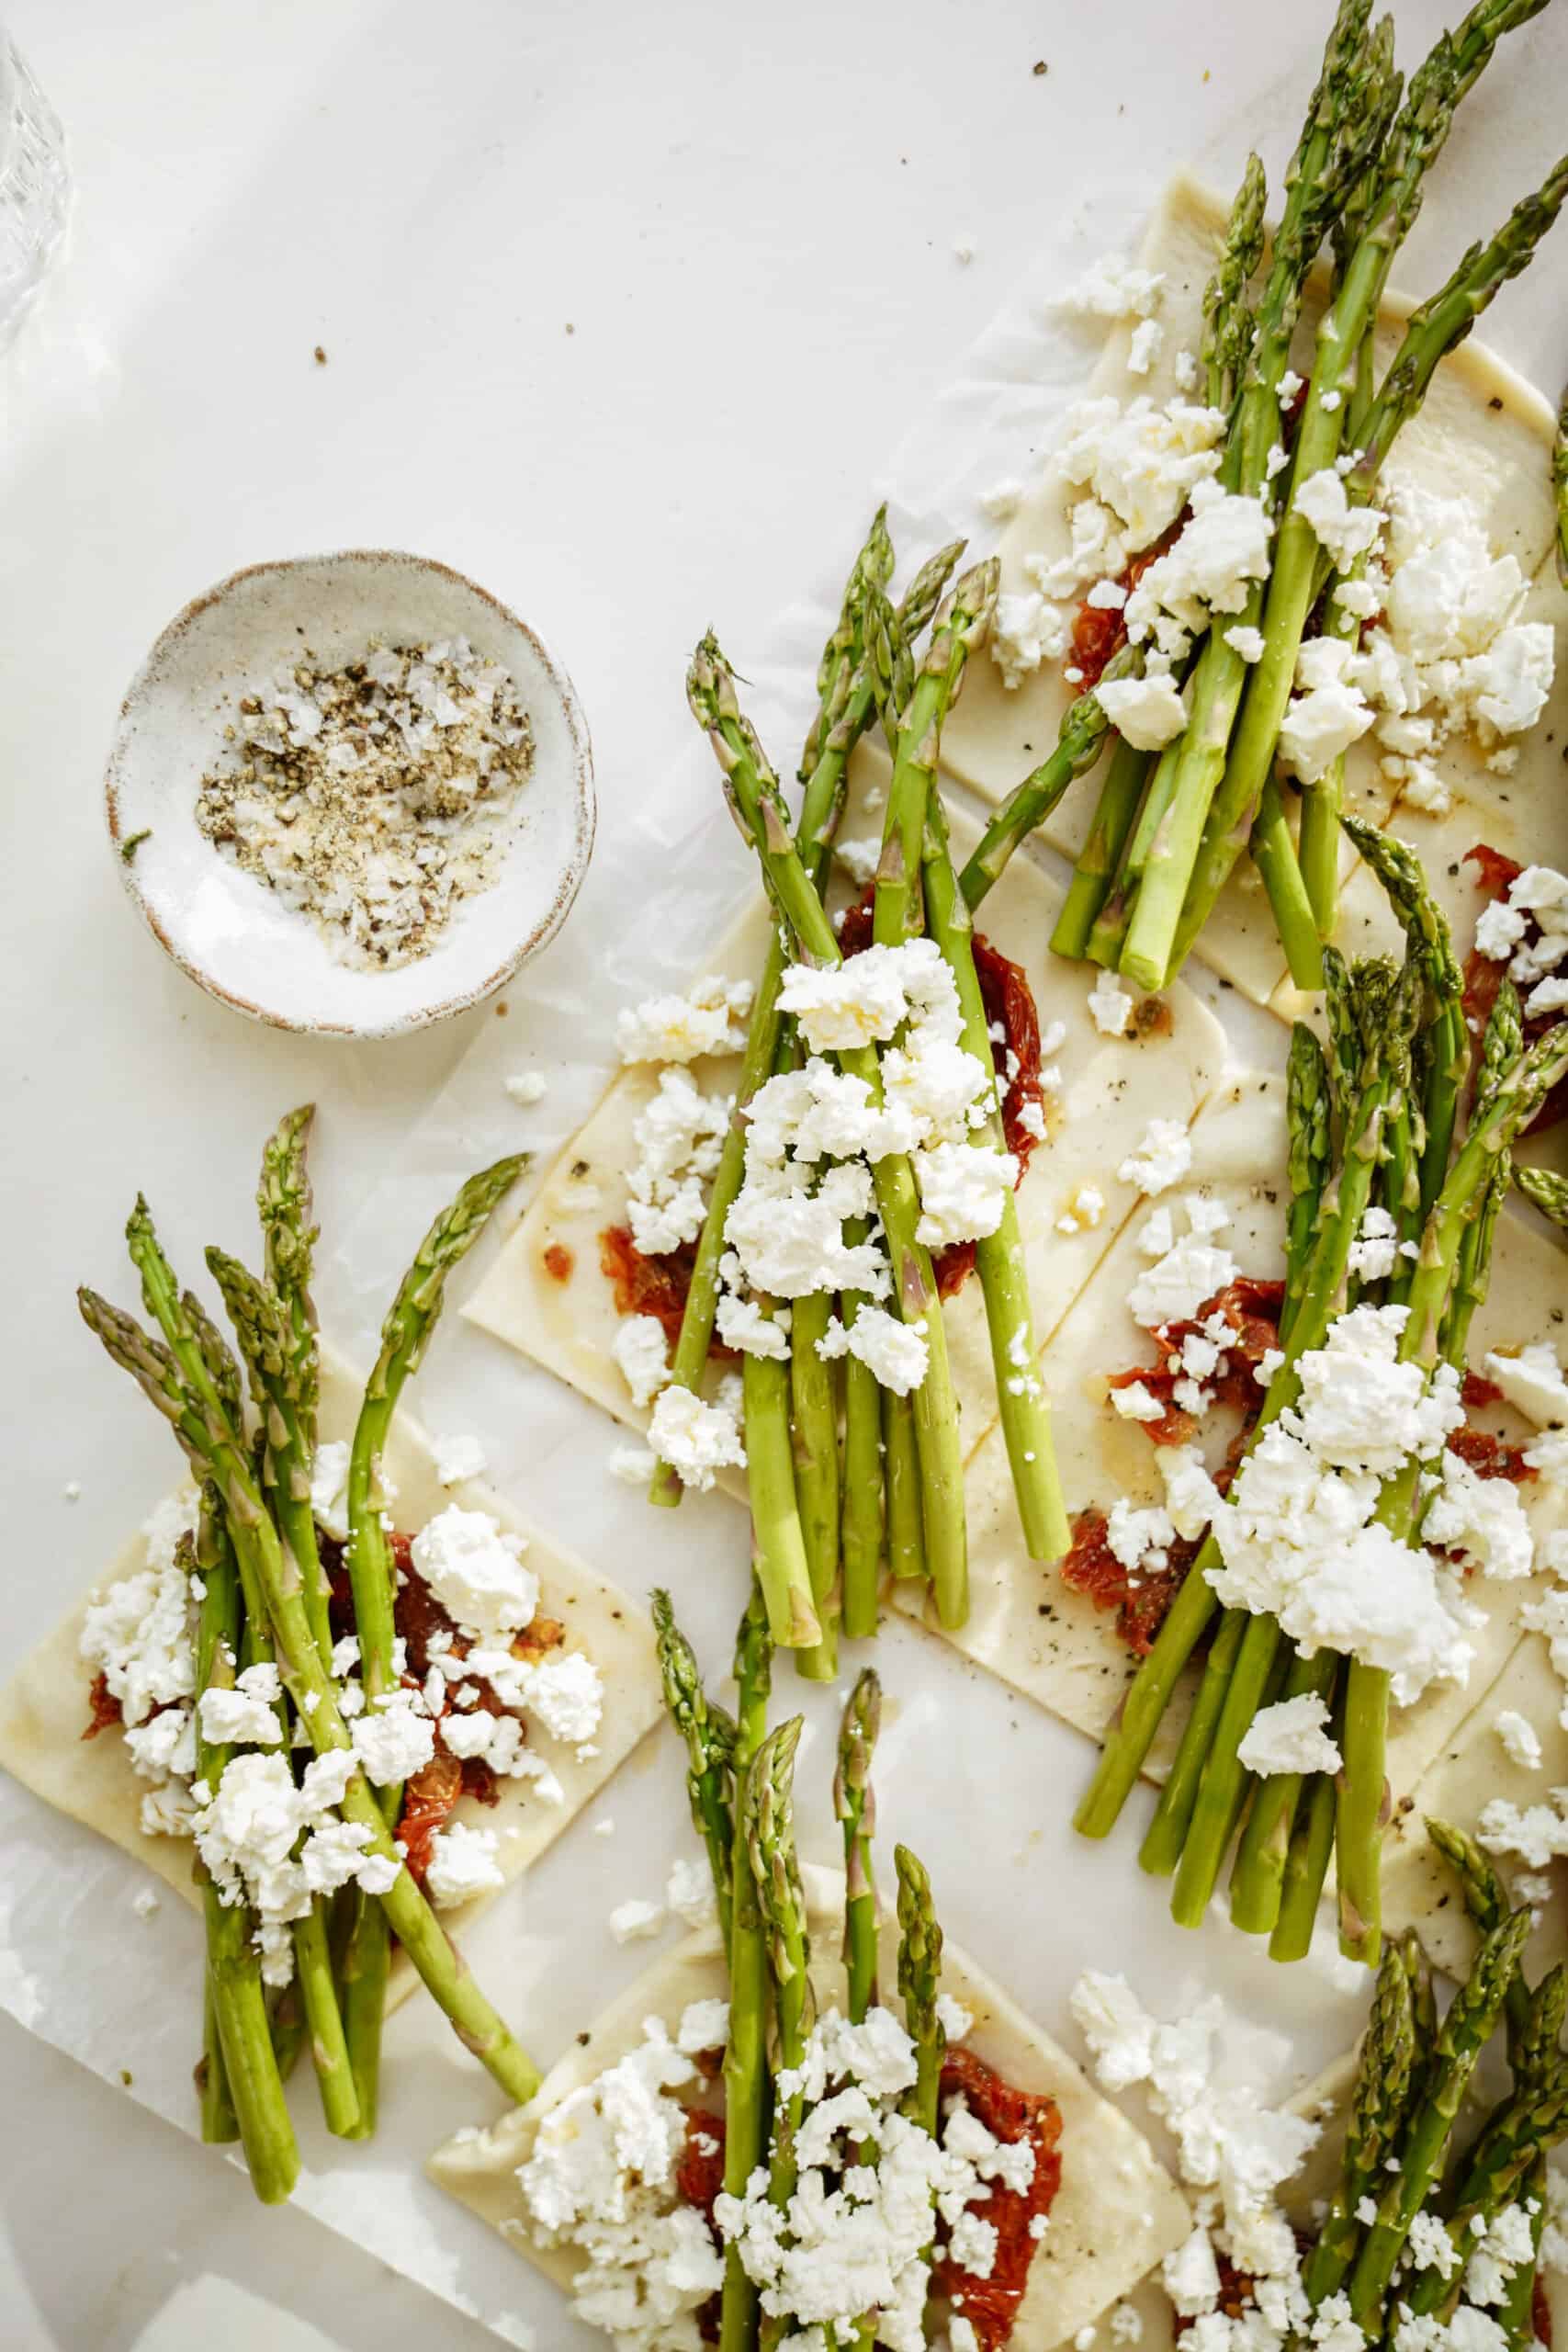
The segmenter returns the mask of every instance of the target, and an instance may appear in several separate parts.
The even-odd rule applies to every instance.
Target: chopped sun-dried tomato
[[[1159,1418],[1138,1424],[1154,1445],[1185,1445],[1196,1432],[1196,1418],[1174,1402],[1174,1389],[1183,1375],[1179,1361],[1183,1341],[1214,1314],[1224,1315],[1234,1335],[1224,1346],[1224,1370],[1217,1369],[1201,1383],[1213,1403],[1229,1407],[1253,1419],[1262,1397],[1254,1374],[1266,1353],[1276,1347],[1285,1287],[1282,1283],[1242,1276],[1204,1303],[1195,1317],[1165,1325],[1153,1335],[1159,1357],[1156,1364],[1131,1367],[1110,1377],[1109,1385],[1113,1390],[1141,1385],[1166,1408]]]
[[[1200,1547],[1197,1540],[1177,1539],[1167,1549],[1166,1567],[1129,1570],[1110,1549],[1107,1514],[1091,1509],[1079,1511],[1071,1521],[1072,1543],[1058,1570],[1065,1584],[1089,1598],[1099,1610],[1116,1612],[1118,1635],[1135,1657],[1146,1657]]]
[[[93,1679],[88,1693],[89,1721],[80,1736],[84,1740],[92,1739],[107,1728],[120,1724],[123,1720],[121,1702],[108,1690],[106,1673],[101,1671]]]
[[[1524,1450],[1467,1422],[1449,1435],[1447,1446],[1483,1479],[1504,1478],[1518,1484],[1534,1480],[1539,1473],[1524,1461]]]
[[[1088,692],[1098,684],[1110,662],[1126,641],[1124,605],[1109,608],[1085,601],[1078,608],[1071,630],[1069,665],[1081,673],[1081,678],[1071,682],[1079,692]],[[1116,581],[1129,594],[1149,566],[1168,549],[1181,527],[1180,519],[1155,543],[1131,559]]]
[[[547,1246],[542,1254],[542,1261],[550,1277],[558,1283],[564,1284],[570,1280],[575,1266],[575,1254],[562,1243],[553,1242]]]
[[[677,2165],[676,2185],[679,2199],[700,2211],[717,2238],[713,2208],[723,2185],[725,2149],[725,2119],[702,2109],[685,2109],[685,2147]]]
[[[982,2352],[998,2352],[1010,2337],[1037,2244],[1030,2222],[1049,2213],[1061,2181],[1061,2113],[1053,2098],[1016,2088],[966,2048],[948,2050],[942,2067],[941,2086],[944,2098],[962,2092],[974,2114],[1003,2143],[1031,2140],[1036,2157],[1031,2186],[1020,2192],[995,2181],[980,2211],[998,2234],[990,2275],[979,2279],[939,2249],[932,2271],[931,2291],[953,2303],[973,2328]]]
[[[656,1257],[640,1252],[627,1227],[615,1226],[605,1228],[600,1235],[600,1269],[612,1283],[616,1311],[623,1316],[650,1315],[661,1324],[671,1349],[678,1340],[695,1257],[695,1245],[687,1243]],[[712,1355],[728,1359],[734,1354],[716,1337],[709,1345]]]
[[[1507,969],[1507,963],[1483,956],[1472,949],[1465,963],[1463,1008],[1473,1036],[1478,1036],[1491,1012]],[[1466,853],[1463,862],[1475,867],[1477,886],[1491,902],[1503,899],[1522,869],[1518,862],[1487,844],[1478,843]],[[1540,1109],[1527,1126],[1526,1133],[1541,1133],[1568,1117],[1568,1079],[1563,1079],[1549,1093]],[[1532,1044],[1551,1023],[1554,1016],[1549,1013],[1527,1018],[1524,1026],[1525,1041]],[[1520,946],[1532,945],[1540,933],[1533,918],[1528,915]]]
[[[405,1785],[403,1810],[394,1836],[403,1848],[406,1864],[416,1882],[423,1885],[431,1858],[434,1834],[445,1825],[464,1792],[464,1775],[461,1760],[440,1747]]]

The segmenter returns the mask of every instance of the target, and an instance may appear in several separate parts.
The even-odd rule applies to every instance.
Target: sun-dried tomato
[[[1266,1353],[1276,1348],[1284,1295],[1284,1283],[1241,1276],[1203,1304],[1196,1317],[1160,1327],[1153,1336],[1160,1358],[1155,1365],[1134,1366],[1109,1377],[1112,1390],[1141,1385],[1166,1408],[1159,1418],[1138,1424],[1153,1444],[1163,1447],[1188,1443],[1197,1430],[1197,1418],[1174,1402],[1174,1387],[1185,1376],[1179,1365],[1172,1371],[1171,1360],[1179,1360],[1183,1341],[1216,1313],[1224,1316],[1233,1331],[1224,1349],[1224,1368],[1205,1376],[1201,1384],[1214,1404],[1233,1408],[1248,1419],[1256,1418],[1262,1394],[1254,1376]]]
[[[88,1691],[89,1722],[79,1736],[84,1740],[90,1740],[107,1728],[120,1724],[123,1721],[121,1702],[108,1690],[106,1672],[100,1671],[92,1680]]]
[[[1449,1435],[1446,1445],[1483,1479],[1504,1478],[1519,1485],[1536,1479],[1538,1472],[1525,1461],[1523,1450],[1467,1422]]]
[[[1545,2352],[1551,2352],[1553,2338],[1553,2327],[1551,2307],[1541,2276],[1538,2268],[1531,2286],[1531,2321],[1533,2335],[1545,2348]]]
[[[676,2169],[676,2188],[681,2200],[701,2211],[717,2238],[713,2209],[723,2186],[725,2153],[725,2118],[701,2109],[688,2108],[684,2110],[685,2145]]]
[[[464,1792],[463,1762],[440,1747],[405,1784],[403,1809],[394,1837],[402,1847],[408,1870],[422,1886],[430,1862],[435,1833],[446,1823]]]
[[[1214,2257],[1219,2278],[1219,2311],[1231,2320],[1241,2320],[1255,2302],[1255,2281],[1251,2276],[1238,2269],[1230,2257],[1216,2248]],[[1179,2337],[1190,2330],[1195,2323],[1193,2317],[1177,2314],[1173,2321],[1173,2333]]]
[[[933,2265],[931,2292],[952,2302],[971,2324],[982,2352],[998,2352],[1010,2337],[1038,2241],[1031,2233],[1031,2222],[1049,2213],[1061,2181],[1061,2113],[1052,2098],[1019,2090],[966,2048],[948,2050],[942,2067],[941,2086],[944,2098],[962,2091],[973,2114],[1001,2142],[1011,2144],[1029,2139],[1036,2153],[1033,2175],[1028,2188],[1015,2191],[998,2180],[978,2210],[998,2233],[990,2276],[983,2279],[965,2270],[940,2248]]]
[[[1123,605],[1110,608],[1085,601],[1078,608],[1071,630],[1069,665],[1082,673],[1080,678],[1070,682],[1078,692],[1088,692],[1098,684],[1106,668],[1127,640]],[[1182,526],[1183,516],[1154,544],[1132,558],[1117,578],[1117,584],[1130,594],[1153,562],[1168,550]]]
[[[1488,957],[1472,949],[1465,963],[1463,1007],[1472,1035],[1478,1037],[1492,1012],[1507,969],[1507,962]],[[1518,861],[1483,842],[1467,851],[1463,862],[1475,867],[1477,886],[1490,902],[1503,899],[1522,869]],[[1542,1133],[1568,1117],[1568,1079],[1563,1079],[1548,1094],[1541,1107],[1526,1127],[1525,1133]],[[1531,1045],[1552,1024],[1556,1016],[1547,1013],[1525,1018],[1524,1041]],[[1533,916],[1527,914],[1520,947],[1531,946],[1540,935]]]
[[[600,1234],[600,1269],[612,1283],[616,1311],[621,1316],[650,1315],[660,1322],[672,1349],[678,1340],[696,1254],[695,1244],[683,1244],[670,1252],[650,1257],[639,1250],[627,1226],[612,1226]],[[711,1355],[728,1360],[735,1353],[716,1337],[710,1342]]]
[[[547,1272],[555,1282],[563,1285],[570,1281],[575,1266],[575,1255],[567,1246],[558,1242],[552,1242],[546,1247],[542,1254],[542,1261]]]
[[[1116,1612],[1118,1635],[1135,1657],[1146,1657],[1200,1548],[1197,1540],[1177,1539],[1168,1547],[1166,1567],[1128,1569],[1113,1554],[1108,1541],[1108,1519],[1104,1512],[1091,1509],[1079,1511],[1071,1521],[1072,1544],[1058,1570],[1065,1584],[1090,1600],[1101,1611]]]

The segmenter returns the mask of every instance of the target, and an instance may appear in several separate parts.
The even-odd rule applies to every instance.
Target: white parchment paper
[[[506,992],[441,1094],[367,1194],[348,1231],[325,1236],[319,1292],[324,1325],[347,1353],[366,1359],[389,1292],[434,1209],[472,1169],[507,1150],[533,1148],[535,1181],[598,1098],[612,1071],[615,1008],[689,978],[753,878],[724,811],[716,767],[672,678],[667,705],[652,714],[639,773],[599,775],[602,817],[592,870],[564,933]],[[1125,1966],[1148,1996],[1168,2002],[1199,1962],[1168,1922],[1163,1887],[1135,1871],[1134,1824],[1101,1849],[1074,1838],[1065,1795],[1082,1782],[1083,1742],[903,1622],[889,1621],[877,1653],[889,1702],[877,1773],[886,1833],[917,1845],[932,1873],[947,1929],[1072,2049],[1066,1996],[1084,1966]],[[901,572],[953,536],[990,544],[978,497],[1000,478],[1032,473],[1093,365],[1099,343],[1049,306],[1100,253],[1133,243],[1156,190],[1140,186],[1099,192],[1045,220],[1037,265],[897,450],[811,582],[760,644],[726,644],[748,684],[747,706],[786,777],[811,714],[814,666],[876,498],[886,496]],[[129,1860],[0,1777],[0,1999],[19,2021],[185,2131],[193,2132],[200,1925],[170,1897],[146,1920],[132,1906],[146,1875]],[[496,1484],[634,1594],[667,1582],[711,1672],[725,1663],[744,1584],[746,1521],[723,1496],[688,1497],[677,1514],[656,1513],[606,1471],[615,1433],[604,1418],[546,1374],[464,1324],[453,1309],[413,1401],[427,1429],[479,1435]],[[423,2181],[423,2158],[453,2129],[496,2115],[501,2096],[420,1995],[389,2023],[380,2130],[368,2148],[336,2144],[321,2131],[303,2066],[293,2097],[305,2166],[296,2199],[324,2222],[516,2345],[598,2346],[516,2253]],[[489,1913],[467,1942],[471,1964],[544,2066],[647,1962],[655,1946],[615,1947],[604,1923],[613,1905],[633,1894],[659,1899],[673,1856],[694,1850],[673,1743],[655,1737],[640,1749],[590,1813]],[[1304,2081],[1349,2036],[1357,2007],[1330,1966],[1275,1971],[1257,1950],[1213,1928],[1202,1948],[1204,1978],[1250,2018],[1294,2036],[1294,2078]],[[786,1666],[779,1672],[774,1717],[801,1705],[809,1718],[801,1767],[803,1846],[829,1861],[833,1695],[801,1686]],[[1274,1024],[1199,981],[1228,1019],[1240,1059]],[[547,1080],[540,1104],[519,1109],[502,1081],[528,1069]],[[723,582],[715,582],[713,621],[724,639]]]

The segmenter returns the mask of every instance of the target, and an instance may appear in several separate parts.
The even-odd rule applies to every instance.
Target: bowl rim
[[[442,560],[392,548],[350,548],[261,560],[241,567],[189,599],[159,632],[139,664],[118,707],[104,777],[104,803],[109,846],[124,888],[152,933],[177,968],[207,994],[247,1018],[292,1034],[355,1041],[371,1041],[412,1034],[482,1003],[554,937],[569,914],[588,869],[596,832],[597,810],[591,738],[583,709],[570,675],[536,630],[492,592]],[[388,564],[439,575],[476,597],[528,641],[557,697],[570,744],[574,839],[551,902],[536,923],[484,978],[435,1001],[378,1022],[299,1019],[267,1008],[227,987],[174,937],[137,878],[135,861],[125,857],[119,805],[120,764],[129,729],[156,668],[190,626],[244,582],[313,569]]]

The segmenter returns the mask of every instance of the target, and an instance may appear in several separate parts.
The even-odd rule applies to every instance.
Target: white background
[[[1255,140],[1277,176],[1314,70],[1325,11],[1247,0],[829,5],[506,5],[506,0],[16,0],[12,28],[68,125],[79,194],[69,262],[6,369],[0,477],[0,766],[6,815],[0,955],[6,1115],[4,1416],[10,1448],[0,1668],[46,1630],[166,1481],[166,1456],[94,1359],[70,1298],[77,1279],[116,1284],[127,1195],[141,1184],[194,1233],[243,1240],[259,1137],[288,1102],[319,1100],[318,1200],[342,1224],[484,1018],[375,1050],[316,1047],[250,1026],[205,1000],[165,964],[125,902],[103,838],[98,784],[117,699],[153,634],[192,594],[244,561],[332,546],[392,544],[440,556],[483,582],[540,628],[573,673],[594,732],[604,826],[657,786],[659,751],[678,735],[683,658],[710,617],[739,652],[799,586],[847,554],[880,463],[1025,266],[1043,227],[1094,192],[1198,161],[1227,178]],[[181,2279],[207,2270],[243,2282],[296,2316],[225,2326],[231,2346],[291,2345],[303,2320],[346,2347],[479,2346],[483,2332],[295,2212],[261,2216],[232,2172],[0,2018],[6,2113],[0,2346],[116,2352],[136,2344]],[[1553,158],[1568,51],[1562,15],[1522,34],[1470,107],[1402,281],[1420,288]],[[1566,367],[1563,249],[1495,305],[1487,338],[1550,389]],[[963,1935],[1025,1991],[1003,1921],[964,1918]],[[1431,0],[1405,0],[1401,52],[1416,53],[1441,18]]]

